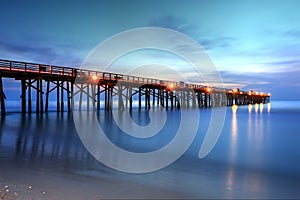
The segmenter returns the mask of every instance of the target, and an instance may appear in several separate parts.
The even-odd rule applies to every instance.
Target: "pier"
[[[5,93],[6,89],[3,85],[2,78],[11,78],[20,81],[21,92],[20,96],[21,100],[21,113],[33,113],[33,105],[37,114],[48,112],[49,108],[49,98],[50,94],[55,95],[56,107],[56,112],[71,112],[75,109],[99,110],[101,109],[110,110],[116,108],[121,110],[128,109],[132,111],[134,99],[136,100],[138,109],[147,109],[159,105],[166,109],[205,108],[222,106],[243,105],[259,103],[266,103],[270,101],[270,94],[260,93],[252,91],[242,91],[238,88],[232,89],[226,89],[211,87],[197,83],[187,83],[179,81],[162,80],[158,79],[142,77],[83,69],[32,63],[6,60],[0,60],[0,102],[1,114],[5,115],[6,110],[5,103],[6,97]],[[35,95],[33,99],[33,90]]]

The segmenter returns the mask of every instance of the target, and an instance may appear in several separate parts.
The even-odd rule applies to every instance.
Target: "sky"
[[[28,1],[2,0],[0,4],[1,9],[0,16],[1,29],[0,34],[0,59],[5,59],[50,64],[54,65],[76,67],[80,66],[88,54],[100,43],[112,36],[121,32],[136,28],[149,27],[155,27],[168,28],[187,35],[202,46],[219,71],[226,86],[231,87],[239,87],[243,90],[251,90],[260,91],[272,94],[272,99],[283,100],[300,100],[300,11],[300,1],[251,1],[181,0],[145,0],[75,1]],[[6,80],[6,84],[15,84],[10,80]],[[137,54],[142,60],[143,54]],[[159,73],[156,78],[160,78]]]

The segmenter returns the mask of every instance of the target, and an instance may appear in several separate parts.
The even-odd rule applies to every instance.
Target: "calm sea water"
[[[275,101],[268,105],[240,106],[236,108],[228,107],[223,130],[217,143],[211,152],[204,158],[200,160],[197,156],[210,120],[210,110],[200,110],[200,119],[198,132],[192,145],[182,157],[174,163],[164,169],[151,173],[135,175],[118,172],[103,165],[91,156],[79,139],[71,114],[50,112],[41,116],[23,114],[11,112],[1,119],[0,126],[0,160],[2,168],[7,167],[17,171],[25,169],[33,169],[37,170],[48,169],[64,176],[71,175],[71,177],[79,179],[83,176],[88,176],[97,181],[104,177],[108,182],[121,180],[129,185],[133,183],[146,187],[143,191],[135,190],[133,185],[130,189],[111,188],[111,193],[107,193],[106,197],[161,197],[159,192],[153,196],[153,190],[147,189],[149,185],[168,192],[164,193],[164,198],[261,198],[300,198],[300,102],[283,102]],[[99,116],[100,123],[108,133],[108,138],[122,148],[136,152],[143,152],[156,150],[167,144],[175,135],[180,117],[180,111],[167,111],[167,123],[159,135],[146,140],[134,138],[122,133],[114,122],[111,114],[100,111]],[[150,119],[147,112],[134,110],[132,116],[138,125],[147,125]],[[0,176],[9,178],[11,174],[1,171]],[[57,183],[57,187],[68,190],[66,185]],[[114,190],[118,190],[118,196],[110,195],[114,194]],[[72,193],[66,193],[71,199]],[[92,181],[85,184],[96,184]],[[14,107],[12,104],[11,111]]]

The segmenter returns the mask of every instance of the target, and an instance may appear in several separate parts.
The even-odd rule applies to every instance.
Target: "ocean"
[[[196,111],[200,113],[196,135],[188,149],[177,159],[169,165],[149,173],[126,173],[111,168],[94,158],[82,142],[76,128],[72,114],[51,112],[42,115],[17,113],[18,104],[14,102],[8,105],[8,113],[0,120],[0,197],[10,199],[90,199],[125,198],[129,199],[156,198],[185,199],[198,198],[300,198],[300,102],[294,101],[271,101],[271,104],[231,107],[226,108],[226,114],[222,131],[211,151],[203,158],[199,158],[198,154],[212,119],[211,109],[201,109]],[[122,149],[139,154],[159,150],[171,142],[176,136],[176,132],[180,126],[180,119],[183,115],[180,110],[170,110],[164,113],[166,120],[158,134],[147,138],[137,138],[124,133],[115,121],[112,112],[101,111],[97,114],[99,122],[105,132],[108,139]],[[143,109],[141,111],[134,109],[131,114],[133,121],[140,126],[146,127],[152,121],[148,111]],[[111,150],[102,148],[102,153],[109,154]],[[196,120],[192,117],[186,118],[190,121]]]

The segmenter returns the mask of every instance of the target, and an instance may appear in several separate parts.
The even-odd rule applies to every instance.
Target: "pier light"
[[[238,89],[236,87],[234,90],[233,88],[233,93],[237,93],[238,91]]]
[[[266,94],[269,96],[271,96],[271,93]]]
[[[249,95],[250,95],[251,97],[252,93],[250,90],[248,94]]]
[[[206,90],[207,93],[209,93],[213,90],[211,88],[207,87]]]
[[[171,90],[174,89],[175,85],[174,87],[174,83],[169,83],[167,87],[167,88]]]
[[[256,92],[255,91],[255,95],[258,95],[260,93]]]
[[[93,81],[97,81],[99,79],[97,75],[94,75],[91,77]]]
[[[263,96],[265,94],[262,92],[261,91],[260,96]]]

